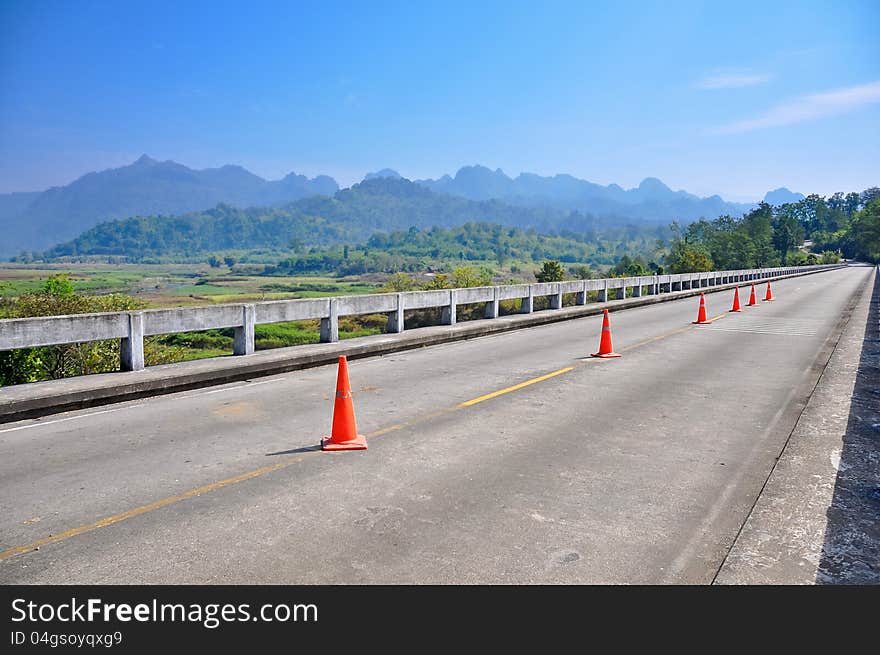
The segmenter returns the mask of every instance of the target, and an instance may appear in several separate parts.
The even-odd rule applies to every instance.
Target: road
[[[773,283],[776,301],[729,314],[732,292],[706,294],[711,326],[693,326],[699,301],[691,298],[611,314],[612,334],[621,359],[590,359],[597,347],[602,317],[596,316],[482,338],[349,362],[358,428],[369,437],[368,451],[323,454],[314,447],[330,428],[336,367],[325,367],[0,426],[0,583],[711,583],[785,443],[833,345],[845,310],[870,276],[871,268],[853,267]],[[500,394],[495,393],[539,378],[544,379]]]

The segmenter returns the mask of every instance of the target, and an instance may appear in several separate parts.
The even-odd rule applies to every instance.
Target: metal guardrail
[[[385,313],[389,315],[388,332],[398,333],[404,331],[404,311],[413,309],[441,308],[441,324],[456,324],[456,309],[458,305],[485,303],[485,318],[498,318],[500,300],[521,299],[521,313],[532,313],[535,297],[549,297],[550,310],[563,308],[563,294],[575,294],[575,305],[586,305],[588,291],[598,291],[598,302],[607,302],[612,289],[620,299],[626,296],[626,289],[632,289],[631,296],[654,295],[695,288],[770,278],[836,268],[841,265],[804,266],[565,281],[559,282],[480,287],[261,302],[249,304],[238,304],[0,320],[0,351],[52,345],[121,338],[121,369],[130,371],[144,369],[143,341],[145,336],[224,328],[234,328],[234,355],[246,355],[254,352],[254,325],[320,318],[320,341],[337,342],[339,316]]]

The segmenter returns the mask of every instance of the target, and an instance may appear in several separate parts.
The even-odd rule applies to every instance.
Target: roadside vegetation
[[[673,236],[665,260],[669,273],[747,268],[834,263],[843,258],[874,262],[880,261],[880,188],[875,187],[859,193],[835,194],[827,198],[812,194],[798,202],[774,207],[764,203],[738,220],[724,215],[712,221],[699,220],[683,228],[673,223]]]
[[[106,257],[101,261],[14,262],[0,267],[0,319],[178,306],[453,288],[609,276],[614,277],[837,262],[842,257],[880,263],[880,189],[872,188],[858,194],[835,194],[828,198],[812,195],[796,203],[773,206],[764,203],[740,218],[727,216],[654,230],[621,228],[614,243],[589,232],[563,231],[545,234],[481,221],[443,229],[437,227],[374,233],[363,245],[308,249],[294,242],[286,255],[273,263],[258,263],[236,253],[209,253],[196,263],[127,264],[120,257]],[[118,340],[0,352],[0,386],[119,370]],[[231,329],[147,337],[145,341],[145,362],[150,365],[232,354],[233,333]],[[313,343],[319,340],[318,320],[255,326],[257,350]],[[385,314],[340,319],[341,339],[385,332],[388,321]],[[406,328],[437,324],[439,310],[407,311]],[[460,306],[458,321],[482,318],[483,307]],[[501,302],[501,314],[519,312],[519,299]],[[535,299],[535,310],[547,308],[546,298]],[[565,294],[564,305],[573,304],[574,294]]]

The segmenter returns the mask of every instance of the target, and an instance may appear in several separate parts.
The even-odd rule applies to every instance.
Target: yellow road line
[[[250,471],[173,496],[114,515],[89,524],[70,529],[38,540],[26,545],[16,547],[0,552],[0,561],[55,543],[108,526],[187,499],[288,467],[293,464],[301,461],[307,456],[323,452],[317,450],[298,455],[277,463]],[[385,427],[368,434],[368,438],[374,438],[418,424],[457,410],[472,406],[485,401],[547,380],[574,370],[576,366],[570,366],[523,382],[416,418],[408,422]],[[626,352],[693,328],[689,325],[673,331],[624,348],[620,352]],[[727,315],[723,314],[711,319],[716,320]]]
[[[543,381],[574,370],[575,366],[570,366],[524,382],[479,397],[459,404],[457,407],[463,408],[472,406],[479,403],[511,392]]]
[[[65,540],[69,538],[118,523],[125,520],[181,501],[196,496],[260,476],[267,473],[285,468],[303,459],[314,452],[299,455],[283,461],[194,489],[102,519],[93,523],[81,526],[40,539],[27,545],[16,547],[0,552],[0,561],[7,559],[16,555],[37,549],[42,546]]]

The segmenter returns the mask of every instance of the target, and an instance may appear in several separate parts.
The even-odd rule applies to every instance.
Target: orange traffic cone
[[[767,287],[765,296],[764,301],[771,301],[775,300],[775,299],[772,294],[770,283],[768,280],[767,285]]]
[[[736,287],[734,296],[732,310],[731,308],[730,312],[741,312],[740,303],[738,293],[738,287]]]
[[[703,292],[700,295],[700,303],[697,320],[692,322],[695,324],[710,324],[712,321],[708,320],[705,305],[705,298]]]
[[[755,287],[752,283],[751,289],[751,293],[749,301],[746,306],[753,306],[757,304],[756,301]]]
[[[603,322],[600,339],[599,352],[590,354],[592,357],[607,358],[617,358],[622,356],[614,352],[613,351],[611,332],[610,326],[609,313],[607,309],[605,309],[603,315]]]
[[[331,436],[323,438],[321,444],[322,450],[328,451],[341,450],[359,450],[367,448],[366,437],[357,433],[351,391],[348,375],[347,361],[345,356],[340,356],[338,362],[338,373]]]

